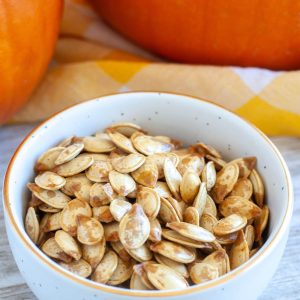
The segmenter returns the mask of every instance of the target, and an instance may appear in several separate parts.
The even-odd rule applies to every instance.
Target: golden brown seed
[[[205,282],[218,278],[219,274],[218,267],[214,265],[202,262],[196,262],[198,263],[194,263],[190,269],[190,275],[191,279],[195,284],[199,284]]]
[[[58,230],[55,234],[55,240],[62,250],[67,254],[75,259],[75,260],[79,260],[81,258],[82,254],[81,250],[75,239],[69,234],[66,232],[62,230]]]
[[[160,222],[156,219],[152,219],[154,220],[150,220],[150,233],[148,239],[153,242],[156,242],[161,241],[162,228],[161,227]]]
[[[42,204],[38,206],[38,209],[41,211],[48,213],[56,213],[61,211],[61,209],[55,208],[51,206],[47,205],[47,204],[42,202]]]
[[[117,147],[121,149],[127,153],[137,153],[136,149],[133,146],[131,140],[122,134],[112,129],[107,129],[107,132],[112,141]]]
[[[196,256],[195,257],[195,253],[190,247],[189,249],[179,244],[173,242],[167,241],[161,241],[151,245],[150,248],[152,251],[158,253],[175,261],[182,263],[190,263],[195,260]]]
[[[119,241],[119,223],[117,222],[110,222],[112,223],[104,224],[103,224],[105,240],[108,242],[115,242]]]
[[[112,165],[115,170],[121,173],[129,173],[134,171],[141,167],[144,163],[146,158],[143,155],[136,153],[132,154],[127,155],[129,156],[118,157],[111,160]]]
[[[232,246],[230,253],[230,261],[231,269],[234,269],[249,260],[249,250],[248,245],[243,232],[241,229],[238,234],[238,236],[236,240]]]
[[[202,214],[201,218],[200,219],[200,226],[205,229],[211,232],[211,233],[215,233],[213,231],[214,226],[216,225],[218,221],[215,216],[214,216],[210,214]]]
[[[210,145],[203,143],[198,143],[194,145],[191,146],[195,149],[195,150],[204,156],[205,155],[210,155],[217,158],[221,158],[221,155],[215,148]]]
[[[250,180],[246,178],[240,178],[242,179],[238,179],[238,180],[234,186],[232,192],[231,190],[230,196],[238,196],[242,197],[246,199],[250,199],[252,195],[253,189],[252,184]]]
[[[142,131],[142,128],[138,125],[133,123],[127,122],[119,122],[111,125],[107,128],[108,130],[113,129],[113,130],[118,132],[128,137],[130,137],[134,132],[138,131]]]
[[[52,237],[50,238],[44,242],[41,248],[42,251],[47,255],[53,258],[66,262],[66,263],[71,262],[72,258],[72,257],[66,254],[59,246],[55,240],[55,239],[56,238]]]
[[[116,196],[116,195],[110,183],[103,184],[99,183],[96,183],[91,187],[90,192],[90,205],[93,207],[99,207],[110,203]]]
[[[250,174],[252,170],[253,170],[255,166],[257,161],[256,157],[245,157],[243,158],[239,158],[232,161],[231,162],[231,163],[235,163],[238,165],[239,169],[239,177],[242,178],[247,178]]]
[[[110,278],[107,282],[107,284],[112,285],[118,285],[128,280],[131,276],[133,272],[133,267],[134,263],[133,260],[127,261],[123,261],[119,256],[118,258],[118,262],[117,267],[114,272]]]
[[[109,181],[111,185],[114,190],[118,195],[125,196],[127,195],[136,189],[136,184],[132,177],[131,176],[127,174],[123,174],[113,170],[109,172]]]
[[[78,226],[77,229],[77,240],[83,244],[89,245],[93,245],[101,241],[104,235],[104,230],[102,224],[97,220],[93,218],[82,215],[78,215],[80,216],[77,216],[77,222]]]
[[[159,212],[160,208],[160,202],[161,204],[160,198],[157,192],[153,189],[146,187],[141,187],[137,193],[136,202],[137,203],[141,205],[145,213],[149,219],[150,220],[151,220],[155,219]]]
[[[199,190],[200,184],[201,182],[199,176],[193,171],[191,171],[187,170],[184,174],[182,178],[182,180],[180,184],[180,192],[182,200],[189,204],[193,202]]]
[[[165,223],[177,221],[180,221],[180,219],[175,209],[170,202],[166,199],[162,197],[161,198],[161,203],[159,212],[159,216],[161,220]]]
[[[214,235],[210,232],[202,227],[187,223],[183,222],[173,222],[171,223],[167,223],[166,226],[167,227],[175,231],[184,236],[197,241],[206,242],[213,242],[215,239]]]
[[[201,180],[206,183],[206,187],[209,192],[214,186],[216,182],[216,170],[213,162],[211,161],[209,161],[205,166],[201,174]]]
[[[261,210],[261,214],[257,217],[255,218],[254,225],[256,234],[255,241],[259,241],[262,237],[262,233],[263,233],[267,225],[269,216],[269,209],[265,204]]]
[[[92,182],[88,182],[87,184],[83,184],[81,185],[79,190],[74,192],[75,197],[83,201],[90,202],[90,193],[92,186]]]
[[[175,231],[168,229],[163,229],[162,232],[162,236],[166,239],[176,243],[182,245],[194,248],[205,249],[211,250],[213,249],[210,243],[202,242],[197,241],[186,237]]]
[[[186,265],[182,263],[177,262],[164,256],[157,253],[155,253],[154,256],[158,263],[165,265],[169,267],[178,273],[185,278],[189,278],[189,274]]]
[[[186,171],[191,171],[195,172],[199,177],[205,165],[205,163],[204,158],[197,155],[189,155],[184,157],[183,157],[180,161],[177,167],[178,170],[181,175],[183,176]]]
[[[39,199],[50,206],[61,209],[64,208],[71,199],[68,196],[61,192],[57,190],[57,191],[46,190],[41,188],[35,184],[33,183],[28,183],[27,186],[32,193]]]
[[[99,242],[93,245],[87,245],[83,244],[82,247],[82,255],[83,259],[89,263],[94,270],[102,259],[104,255],[106,248],[106,243],[105,238],[101,238],[103,239]]]
[[[89,263],[82,259],[79,259],[81,260],[69,262],[71,263],[60,262],[59,265],[65,269],[77,275],[85,278],[90,276],[92,272],[92,269]]]
[[[61,190],[64,193],[69,196],[75,196],[75,192],[80,192],[80,191],[84,185],[90,185],[88,184],[92,182],[84,175],[86,174],[79,174],[65,178],[66,179],[66,183],[65,184]]]
[[[213,230],[214,234],[221,236],[224,235],[232,233],[244,228],[247,224],[247,218],[236,214],[232,214],[220,220],[214,225]]]
[[[59,155],[56,159],[55,161],[55,165],[60,165],[69,161],[70,161],[80,154],[84,147],[84,144],[82,143],[75,143],[66,147]]]
[[[217,242],[221,245],[229,245],[233,244],[236,240],[238,235],[238,232],[234,232],[232,233],[220,236],[215,235],[216,237]]]
[[[35,210],[33,207],[29,207],[25,218],[25,229],[31,240],[36,244],[38,240],[39,236],[39,224]]]
[[[94,281],[101,283],[105,283],[110,279],[117,267],[118,263],[118,257],[114,251],[108,250],[96,268],[91,278]]]
[[[123,261],[130,261],[132,258],[127,251],[120,241],[116,241],[118,242],[110,242],[110,244],[113,249],[119,256]]]
[[[133,272],[133,273],[130,280],[130,289],[135,290],[149,290],[149,289],[143,282],[141,278],[137,273]]]
[[[99,222],[108,223],[113,222],[114,220],[114,218],[110,211],[110,206],[102,206],[100,207],[93,207],[92,210],[92,214],[93,218],[97,219]]]
[[[197,194],[194,200],[193,205],[197,210],[199,214],[199,217],[201,217],[205,208],[207,199],[207,194],[206,185],[205,183],[201,183]]]
[[[193,224],[199,226],[200,224],[200,219],[198,210],[194,207],[190,206],[185,209],[183,216],[183,221],[187,223]]]
[[[212,196],[216,203],[221,203],[226,196],[231,192],[238,179],[239,174],[239,170],[238,165],[234,163],[231,163],[224,166],[221,171],[218,172],[216,182],[212,190]]]
[[[56,166],[55,163],[55,161],[59,155],[65,148],[66,147],[55,147],[48,150],[39,157],[35,166],[35,170],[38,172],[50,170]]]
[[[158,181],[155,187],[154,188],[154,189],[159,195],[161,197],[167,198],[172,196],[172,194],[168,187],[167,183],[165,182]]]
[[[146,244],[144,244],[140,247],[135,249],[127,249],[127,251],[130,255],[133,258],[137,261],[141,262],[148,261],[152,259],[152,253]]]
[[[82,141],[84,144],[84,150],[88,152],[97,153],[104,153],[112,151],[116,148],[115,147],[114,143],[110,140],[103,138],[89,136],[83,138]]]
[[[252,202],[248,200],[241,197],[235,196],[228,196],[219,206],[219,210],[222,215],[226,217],[232,214],[238,214],[245,217],[249,220],[256,217],[261,213],[261,209],[256,205]]]
[[[253,188],[254,196],[256,204],[261,208],[263,207],[264,201],[264,186],[261,178],[258,172],[257,172],[254,168],[250,174],[249,178],[252,184]]]
[[[81,215],[90,217],[92,216],[92,212],[90,207],[88,203],[84,201],[77,199],[75,199],[70,201],[62,211],[61,213],[60,224],[62,229],[67,232],[73,236],[75,236],[77,232],[77,221],[76,223],[77,216]]]
[[[113,168],[111,164],[108,160],[96,160],[86,171],[85,173],[87,178],[92,181],[94,182],[103,183],[108,182],[108,178],[109,172],[113,170]]]
[[[94,161],[93,157],[89,156],[85,156],[79,155],[70,161],[60,165],[53,168],[53,172],[57,173],[59,175],[65,177],[72,176],[80,173],[87,169],[92,165]]]
[[[132,176],[136,182],[142,185],[147,187],[154,188],[156,185],[158,178],[158,169],[156,163],[151,160],[147,158],[142,166],[140,167],[136,170],[131,173]]]
[[[246,225],[244,236],[245,234],[245,238],[247,242],[249,250],[251,250],[253,246],[255,238],[255,230],[253,226],[252,225],[248,225],[247,227]]]
[[[35,183],[40,187],[47,190],[57,190],[61,188],[65,185],[66,181],[65,178],[64,178],[60,176],[55,173],[48,171],[47,171],[38,175],[35,179]]]
[[[188,287],[188,283],[186,281],[183,276],[182,276],[172,269],[164,265],[160,264],[144,263],[144,268],[146,272],[148,278],[151,283],[159,290],[181,289],[184,288]]]
[[[208,195],[207,194],[205,206],[203,212],[203,214],[210,214],[214,216],[215,217],[217,217],[217,210],[216,205],[212,198]]]
[[[61,222],[60,224],[61,216],[61,212],[56,212],[58,213],[48,214],[47,214],[43,217],[46,219],[43,219],[43,231],[45,232],[54,231],[60,229],[61,229]]]
[[[132,135],[131,138],[133,144],[136,149],[140,152],[148,156],[151,155],[159,153],[166,153],[171,151],[174,147],[171,143],[164,142],[154,137],[142,134],[138,134],[136,135]]]
[[[143,266],[144,266],[144,263],[140,263],[142,264],[138,264],[134,265],[133,269],[135,274],[140,278],[143,284],[143,285],[147,287],[147,289],[151,290],[155,290],[155,288],[149,280],[145,270]],[[155,263],[157,262],[151,261],[146,262],[149,263]]]
[[[141,206],[136,203],[132,207],[125,215],[122,219],[119,226],[119,234],[120,240],[124,246],[128,249],[135,249],[141,247],[148,238],[150,233],[150,223]]]
[[[227,164],[223,159],[219,158],[217,158],[208,154],[204,156],[206,157],[205,158],[210,161],[214,162],[215,168],[218,172],[219,171]]]
[[[201,262],[206,263],[212,265],[218,268],[219,277],[225,274],[230,271],[229,259],[224,249],[220,249],[220,250],[215,251],[209,255],[205,257],[203,261]]]
[[[124,215],[130,210],[132,206],[130,202],[120,199],[114,199],[110,204],[110,211],[112,215],[116,221],[120,222]]]
[[[179,162],[179,157],[174,153],[157,153],[159,154],[155,154],[148,156],[148,160],[152,161],[157,165],[158,173],[158,178],[160,179],[164,177],[164,169],[163,171],[164,166],[164,162],[166,158],[169,158],[175,166],[177,166]]]
[[[174,196],[176,199],[180,199],[180,185],[182,180],[182,176],[180,174],[177,170],[175,166],[169,158],[166,158],[164,164],[164,176],[165,174],[166,181],[171,192]]]

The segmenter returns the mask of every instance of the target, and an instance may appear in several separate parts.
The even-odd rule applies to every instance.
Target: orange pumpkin
[[[96,9],[109,24],[130,39],[143,47],[171,60],[188,63],[195,63],[248,66],[256,66],[274,69],[295,69],[300,67],[300,1],[292,0],[160,0],[90,0]]]
[[[55,43],[58,35],[63,6],[63,0],[51,0],[47,1],[39,0],[10,0],[10,1],[0,1],[0,124],[7,120],[11,115],[19,109],[30,96],[46,70],[54,49]]]

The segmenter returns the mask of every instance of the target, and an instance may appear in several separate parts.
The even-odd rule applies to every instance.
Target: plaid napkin
[[[65,8],[60,37],[58,41],[53,60],[46,75],[26,106],[11,120],[15,122],[29,122],[41,120],[67,106],[106,94],[127,91],[168,91],[187,94],[212,100],[234,111],[243,117],[249,120],[269,135],[291,135],[300,136],[300,71],[286,72],[270,71],[265,69],[178,64],[166,62],[150,54],[134,45],[108,27],[93,11],[87,2],[83,0],[65,0]]]

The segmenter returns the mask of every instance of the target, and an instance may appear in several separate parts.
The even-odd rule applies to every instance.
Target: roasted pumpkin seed
[[[115,271],[118,265],[118,257],[116,253],[110,250],[108,250],[105,254],[93,273],[91,278],[95,281],[101,283],[107,283],[107,282],[111,277]]]
[[[180,193],[182,200],[189,204],[193,202],[199,190],[199,189],[201,182],[199,176],[193,171],[187,170],[184,174],[182,178],[182,180],[180,184]]]
[[[136,189],[136,184],[132,177],[131,176],[127,174],[123,174],[113,170],[109,172],[109,181],[111,185],[114,190],[118,195],[125,196],[127,195]]]
[[[120,199],[114,199],[110,204],[110,211],[114,219],[115,220],[119,222],[120,222],[124,215],[130,210],[132,206],[130,202]]]
[[[190,275],[191,279],[195,284],[199,284],[205,282],[218,278],[219,274],[218,267],[212,264],[201,262],[196,262],[198,263],[194,263],[190,269]]]
[[[144,266],[147,276],[149,280],[158,290],[162,290],[179,289],[188,287],[188,284],[184,277],[169,267],[165,265],[159,264],[153,264],[145,263]]]
[[[40,187],[47,190],[57,190],[61,188],[65,185],[66,181],[65,178],[64,178],[60,176],[55,173],[48,171],[47,171],[38,175],[35,179],[35,183]]]
[[[125,215],[122,219],[119,226],[119,234],[120,240],[124,246],[128,249],[135,249],[141,247],[148,238],[150,233],[150,223],[142,208],[139,204],[134,204],[132,207]]]
[[[212,196],[216,203],[221,203],[224,199],[232,190],[238,179],[239,174],[239,170],[238,165],[234,163],[231,163],[224,166],[221,171],[220,170],[217,174],[216,182],[212,190]]]
[[[226,217],[232,214],[238,214],[245,217],[249,220],[256,217],[261,213],[261,209],[256,205],[252,202],[248,200],[238,196],[229,196],[219,205],[219,209],[221,214]]]
[[[158,253],[175,261],[182,263],[190,263],[195,260],[196,257],[195,252],[179,244],[173,242],[167,241],[164,240],[151,245],[150,244],[150,249],[154,252]]]
[[[85,278],[90,276],[92,272],[92,269],[89,263],[82,259],[81,259],[77,261],[76,260],[69,263],[61,262],[59,263],[61,267],[77,275]]]
[[[160,208],[160,202],[161,204],[160,198],[157,192],[153,189],[146,187],[141,187],[137,193],[136,202],[141,205],[147,217],[151,220],[155,219],[159,212]]]
[[[241,216],[237,214],[232,214],[220,220],[213,226],[213,231],[215,234],[220,236],[232,233],[244,228],[247,224],[247,218]]]
[[[82,258],[86,261],[91,265],[92,269],[95,269],[102,259],[104,255],[106,248],[106,242],[104,237],[103,237],[100,242],[97,243],[93,245],[89,245],[83,244],[82,247]]]
[[[104,235],[104,230],[102,224],[97,220],[88,216],[80,215],[78,216],[77,217],[77,222],[78,226],[77,231],[77,240],[83,244],[89,245],[93,245],[101,241]]]
[[[39,222],[34,208],[33,207],[29,207],[25,218],[25,229],[30,238],[33,242],[33,243],[37,243],[39,236]]]
[[[79,260],[81,258],[82,254],[81,250],[75,239],[69,234],[66,232],[62,230],[58,230],[55,234],[55,240],[62,250],[67,254],[75,259],[75,260]]]

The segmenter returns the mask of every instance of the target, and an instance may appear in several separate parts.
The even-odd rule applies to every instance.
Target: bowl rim
[[[3,191],[3,202],[4,212],[9,222],[19,239],[24,245],[40,262],[44,263],[54,271],[75,283],[100,291],[117,295],[137,297],[151,297],[155,298],[185,295],[208,290],[209,289],[225,283],[233,279],[240,274],[245,272],[265,258],[272,249],[278,244],[289,225],[292,213],[293,205],[293,191],[292,182],[288,168],[280,152],[270,139],[259,129],[247,120],[221,105],[210,100],[182,93],[153,91],[127,91],[120,93],[110,93],[73,105],[71,105],[53,114],[31,130],[25,137],[16,149],[8,165],[4,180]],[[159,97],[162,94],[183,97],[187,100],[200,101],[209,104],[232,114],[251,127],[269,144],[279,160],[283,169],[287,184],[287,207],[284,215],[283,220],[273,238],[264,248],[260,249],[252,259],[234,270],[216,279],[199,285],[195,285],[185,289],[158,291],[150,291],[134,290],[119,288],[95,282],[91,280],[77,276],[59,266],[56,262],[46,258],[40,249],[34,244],[29,242],[22,233],[15,220],[9,202],[9,186],[11,171],[14,166],[15,161],[19,153],[33,134],[50,121],[57,116],[75,107],[84,105],[88,102],[92,102],[97,101],[102,98],[111,97],[117,97],[124,94],[152,94]]]

